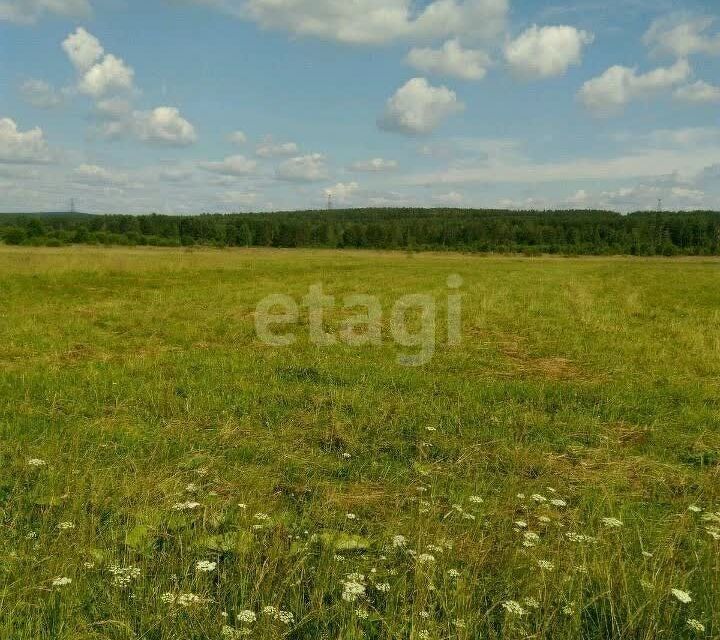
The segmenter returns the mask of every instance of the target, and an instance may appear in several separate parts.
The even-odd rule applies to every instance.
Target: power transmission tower
[[[658,198],[658,212],[662,212],[663,210],[663,202],[662,198]]]
[[[328,193],[328,198],[327,207],[328,211],[331,211],[333,208],[333,204],[332,193]]]
[[[76,210],[74,198],[70,200],[70,213],[75,214],[76,212]]]

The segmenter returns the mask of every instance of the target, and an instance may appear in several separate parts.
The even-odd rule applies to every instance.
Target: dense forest
[[[639,212],[626,215],[603,211],[524,211],[437,209],[352,209],[348,210],[236,214],[206,214],[194,216],[53,214],[0,214],[0,241],[10,245],[57,246],[72,244],[245,247],[303,247],[360,248],[549,254],[720,255],[720,212]]]

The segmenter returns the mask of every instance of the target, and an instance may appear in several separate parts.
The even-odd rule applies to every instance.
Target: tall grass
[[[720,488],[718,260],[532,259],[313,251],[54,250],[0,248],[0,546],[0,638],[11,640],[192,640],[230,638],[356,639],[495,638],[599,639],[714,638],[720,637]],[[268,292],[302,297],[313,282],[339,297],[355,292],[378,294],[386,310],[405,293],[431,292],[443,310],[448,275],[464,277],[464,327],[461,347],[438,346],[435,358],[422,368],[399,367],[396,346],[317,348],[308,342],[304,315],[295,345],[281,349],[266,347],[254,336],[253,309]],[[329,314],[330,326],[341,319],[341,309]]]

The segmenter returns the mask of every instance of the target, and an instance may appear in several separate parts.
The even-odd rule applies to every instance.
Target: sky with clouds
[[[655,209],[660,197],[666,209],[720,209],[720,7],[715,0],[229,0],[0,0],[0,211],[66,210],[71,197],[82,211],[182,213],[322,208],[330,193],[336,206],[455,206],[459,207]]]

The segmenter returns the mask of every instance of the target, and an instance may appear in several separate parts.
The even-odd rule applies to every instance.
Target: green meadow
[[[0,247],[0,639],[7,640],[446,639],[644,639],[720,638],[720,258],[538,258],[372,251]],[[327,330],[339,331],[349,314],[340,301],[351,294],[375,294],[382,306],[382,344],[317,346],[311,342],[302,298],[316,282],[339,303],[324,314]],[[390,311],[401,296],[422,293],[438,301],[434,357],[416,368],[399,364],[397,356],[414,351],[392,341]],[[270,293],[291,296],[301,308],[292,345],[273,348],[257,338],[255,306]],[[462,276],[462,341],[447,344],[448,277]]]

